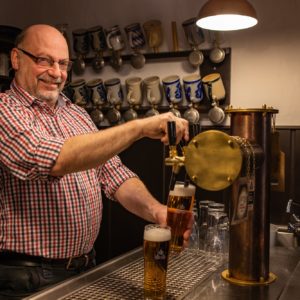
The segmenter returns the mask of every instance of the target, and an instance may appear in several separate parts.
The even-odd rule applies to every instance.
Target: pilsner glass
[[[171,250],[175,252],[180,252],[183,248],[183,235],[188,226],[191,221],[192,213],[192,209],[194,205],[194,201],[195,191],[196,190],[195,186],[190,184],[187,186],[180,182],[176,182],[174,190],[170,190],[167,205],[167,223],[171,228],[172,233],[171,246]]]
[[[144,300],[158,300],[165,299],[166,295],[166,278],[168,261],[169,253],[169,248],[171,237],[171,230],[169,226],[163,226],[156,224],[150,224],[145,226],[144,233]]]

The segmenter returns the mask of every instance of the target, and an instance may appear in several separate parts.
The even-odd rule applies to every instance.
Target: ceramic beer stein
[[[113,78],[105,81],[104,83],[106,90],[107,100],[110,104],[115,105],[121,104],[123,100],[123,93],[120,80],[119,78]]]
[[[89,98],[95,107],[100,107],[104,105],[107,99],[106,97],[106,93],[103,81],[100,79],[93,79],[89,81],[88,81],[86,85],[89,92]]]
[[[165,77],[162,81],[165,93],[166,99],[171,103],[178,103],[182,101],[182,91],[180,81],[180,79],[178,75],[170,75],[172,76]]]
[[[152,48],[154,53],[158,53],[159,51],[159,47],[161,46],[163,38],[162,27],[161,22],[158,20],[152,20],[145,22],[143,25],[146,35],[148,44],[150,48]]]
[[[142,101],[142,89],[141,85],[142,83],[142,79],[139,77],[129,77],[131,78],[127,78],[125,82],[126,83],[127,95],[127,102],[131,105],[140,105]]]
[[[184,77],[183,79],[184,89],[185,95],[187,100],[193,103],[199,103],[203,98],[203,88],[200,76],[196,74],[192,75],[189,75]]]
[[[225,98],[226,95],[225,90],[222,79],[220,73],[211,73],[202,78],[202,80],[204,87],[205,93],[207,97],[210,101],[219,101]]]
[[[86,83],[84,79],[77,79],[79,80],[72,81],[69,85],[71,92],[72,97],[71,98],[73,102],[74,103],[80,106],[83,106],[87,105],[88,101],[88,92],[86,87]]]
[[[158,76],[151,76],[144,79],[144,81],[146,98],[149,103],[153,105],[156,105],[160,103],[162,99],[162,97],[160,85],[160,80]]]

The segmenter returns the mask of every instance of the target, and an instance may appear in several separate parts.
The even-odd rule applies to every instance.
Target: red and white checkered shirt
[[[117,155],[99,168],[65,175],[59,178],[50,176],[49,173],[57,158],[64,141],[73,136],[98,130],[86,112],[81,108],[71,103],[65,96],[61,94],[57,107],[53,110],[43,102],[31,96],[13,81],[10,90],[5,93],[0,94],[0,251],[8,250],[26,254],[51,258],[66,258],[87,253],[91,250],[99,231],[102,217],[102,208],[101,187],[109,198],[113,199],[114,193],[124,181],[136,175],[123,165]]]

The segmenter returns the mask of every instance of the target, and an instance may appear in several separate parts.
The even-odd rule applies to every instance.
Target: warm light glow
[[[251,27],[257,24],[257,20],[255,18],[247,16],[241,15],[229,14],[226,14],[222,15],[218,15],[206,17],[201,19],[197,20],[196,24],[200,27],[205,29],[222,31],[226,31],[244,29]]]
[[[196,23],[199,27],[206,29],[213,30],[225,31],[243,29],[251,27],[257,24],[257,15],[255,10],[253,6],[246,0],[208,0],[201,8],[198,15],[198,19]]]

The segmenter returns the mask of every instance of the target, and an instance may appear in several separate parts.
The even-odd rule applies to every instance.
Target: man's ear
[[[18,70],[19,68],[19,53],[17,49],[15,48],[14,47],[11,51],[11,61],[12,67],[14,70]]]

